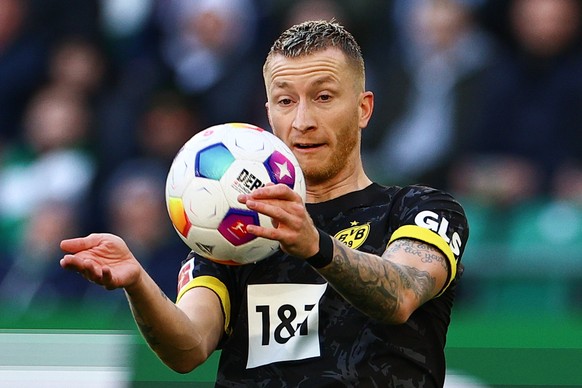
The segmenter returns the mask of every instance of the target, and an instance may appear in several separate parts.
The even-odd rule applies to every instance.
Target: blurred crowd
[[[541,202],[545,204],[537,218],[559,205],[573,215],[582,205],[582,2],[576,0],[45,0],[0,0],[0,304],[21,312],[40,304],[48,311],[68,302],[109,298],[112,311],[124,301],[122,293],[111,295],[58,267],[60,239],[95,232],[111,231],[125,238],[131,248],[171,299],[175,296],[177,271],[188,250],[170,226],[164,202],[165,177],[174,155],[188,138],[209,125],[232,121],[247,122],[267,128],[262,63],[272,42],[284,28],[302,20],[334,18],[346,26],[361,44],[367,65],[367,86],[376,96],[375,115],[363,134],[363,158],[372,178],[386,184],[425,183],[448,190],[467,203],[476,240],[509,225],[486,226],[492,214],[507,214]],[[564,238],[563,233],[554,233],[556,239],[571,245],[582,225]]]

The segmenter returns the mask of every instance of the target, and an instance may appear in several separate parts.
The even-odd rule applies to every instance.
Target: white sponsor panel
[[[260,284],[262,285],[248,285],[247,298],[249,337],[247,368],[252,368],[280,361],[300,360],[320,356],[319,329],[319,302],[327,287],[327,284]]]

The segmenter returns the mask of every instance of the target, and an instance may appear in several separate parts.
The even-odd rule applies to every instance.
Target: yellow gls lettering
[[[352,222],[355,226],[339,231],[334,237],[346,245],[351,248],[356,249],[362,245],[368,237],[370,229],[370,224],[359,225],[358,226],[356,222]]]

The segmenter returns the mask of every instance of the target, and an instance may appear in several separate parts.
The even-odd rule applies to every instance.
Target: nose
[[[300,101],[297,106],[294,119],[292,125],[293,129],[301,132],[305,132],[314,129],[316,125],[315,117],[309,104],[304,101]]]

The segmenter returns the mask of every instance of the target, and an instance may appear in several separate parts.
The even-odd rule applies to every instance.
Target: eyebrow
[[[314,86],[317,86],[328,83],[332,83],[335,82],[335,78],[329,75],[325,75],[327,76],[323,76],[317,79],[313,83]]]
[[[327,83],[331,83],[334,82],[334,78],[332,76],[326,75],[321,77],[320,77],[311,83],[310,86],[319,86]],[[289,83],[286,81],[276,81],[272,83],[276,88],[280,88],[284,89],[288,87]]]
[[[279,88],[284,89],[288,87],[288,82],[284,81],[277,81],[272,84],[277,88]]]

